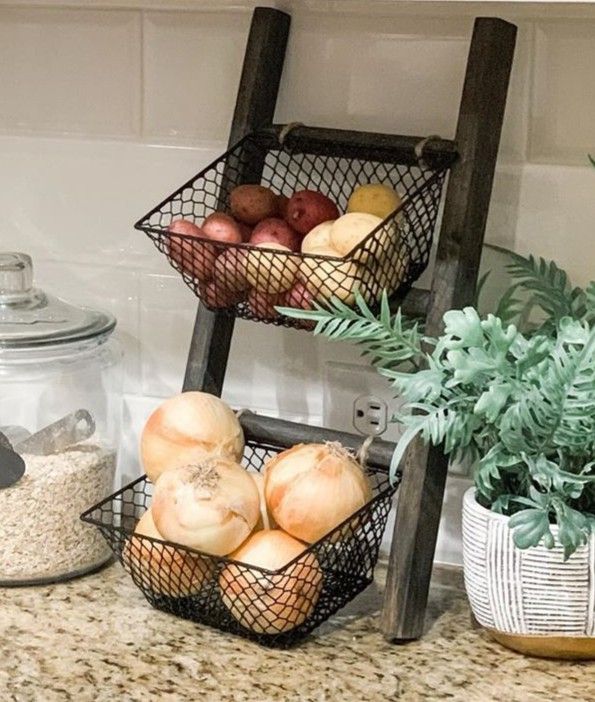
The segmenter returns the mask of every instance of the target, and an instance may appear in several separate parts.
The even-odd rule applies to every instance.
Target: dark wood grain
[[[455,141],[459,155],[450,175],[429,303],[426,330],[432,336],[442,331],[442,316],[445,311],[472,303],[474,296],[502,125],[516,36],[516,27],[499,19],[479,17],[475,23],[469,54]],[[418,441],[412,445],[406,457],[398,503],[382,619],[383,634],[390,640],[404,642],[421,637],[447,473],[447,461],[440,448],[427,448]]]
[[[288,132],[285,142],[289,148],[314,154],[392,163],[414,166],[419,163],[415,148],[426,137],[387,134],[296,125]],[[437,169],[449,167],[457,156],[455,142],[437,137],[427,141],[423,149],[423,160],[429,167]],[[277,141],[285,125],[274,125],[265,130],[273,136],[273,142]]]
[[[230,132],[229,145],[233,145],[249,132],[272,124],[280,82],[289,32],[290,16],[275,9],[258,7],[254,11],[246,48],[241,78]],[[217,395],[221,395],[234,327],[234,318],[220,313],[211,312],[199,304],[194,326],[183,386],[183,390],[203,390]],[[246,164],[246,172],[240,175],[239,181],[254,182],[259,180],[264,158],[264,153],[259,163]]]

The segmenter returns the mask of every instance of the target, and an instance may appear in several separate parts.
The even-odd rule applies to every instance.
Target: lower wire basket
[[[311,545],[281,569],[272,571],[237,562],[227,557],[215,557],[182,546],[133,533],[138,520],[150,505],[153,487],[147,477],[141,477],[84,513],[80,519],[98,527],[117,557],[152,606],[168,613],[257,641],[265,646],[286,648],[295,644],[350,601],[371,583],[383,534],[398,482],[391,484],[386,471],[368,470],[374,496],[369,502],[319,541]],[[284,449],[268,444],[247,442],[243,463],[249,470],[260,471],[268,459]]]

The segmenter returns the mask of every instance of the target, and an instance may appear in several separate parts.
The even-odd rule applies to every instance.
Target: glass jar
[[[32,262],[29,256],[19,253],[0,253],[0,441],[5,446],[3,456],[21,462],[11,451],[21,455],[25,465],[24,475],[15,483],[0,489],[0,585],[19,585],[64,580],[95,570],[110,559],[110,550],[98,531],[80,521],[80,514],[113,492],[120,430],[121,402],[121,352],[116,342],[110,338],[116,324],[115,318],[108,314],[72,305],[32,287]],[[5,475],[1,485],[11,481]]]

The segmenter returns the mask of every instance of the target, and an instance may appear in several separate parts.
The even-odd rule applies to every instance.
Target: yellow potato
[[[353,192],[348,202],[347,213],[358,212],[371,214],[384,219],[387,217],[399,207],[401,203],[401,197],[389,186],[377,183],[372,183],[358,186]]]
[[[319,247],[308,252],[318,258],[306,258],[302,260],[299,272],[299,277],[307,288],[314,296],[317,301],[327,301],[333,296],[348,304],[353,304],[355,290],[360,286],[360,269],[352,260],[321,260],[322,258],[333,257],[341,258],[341,254],[330,247]]]
[[[332,225],[334,220],[330,221],[324,222],[313,228],[304,238],[301,245],[301,249],[302,253],[311,253],[313,248],[326,247],[330,246],[330,234]]]
[[[285,253],[292,253],[288,247],[272,242],[266,242],[256,245],[247,252],[245,266],[245,277],[249,284],[257,290],[271,294],[284,292],[292,287],[298,274],[298,256],[286,256]],[[283,253],[278,254],[273,251],[257,250],[259,249],[272,249]]]
[[[382,219],[374,215],[365,213],[349,213],[337,219],[332,225],[330,234],[331,246],[343,256],[348,254],[370,234],[376,227],[382,223]],[[383,231],[382,236],[386,236]]]
[[[405,248],[401,252],[400,261],[391,262],[387,261],[377,267],[373,282],[367,285],[362,293],[367,301],[372,302],[376,302],[380,300],[383,292],[386,289],[389,295],[398,289],[405,279],[407,275],[410,259],[409,253]]]

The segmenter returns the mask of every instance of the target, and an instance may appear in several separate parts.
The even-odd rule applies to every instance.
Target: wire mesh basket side
[[[333,296],[351,305],[357,289],[372,306],[378,301],[385,287],[391,294],[403,295],[427,265],[446,171],[323,154],[311,154],[280,146],[264,136],[248,136],[157,207],[137,224],[180,273],[186,283],[208,308],[244,318],[287,326],[300,326],[299,322],[280,316],[275,309],[276,305],[310,309],[314,301],[324,304]],[[297,190],[312,189],[327,195],[344,211],[355,186],[370,182],[382,182],[399,191],[405,197],[401,208],[392,214],[359,245],[342,259],[268,250],[256,250],[243,244],[225,244],[168,232],[169,225],[176,219],[186,219],[198,225],[215,210],[228,210],[230,193],[236,185],[245,182],[258,182],[280,194],[290,195]]]
[[[113,551],[151,605],[166,612],[255,640],[267,646],[286,647],[300,640],[364,589],[371,581],[395,487],[390,487],[386,474],[374,472],[370,474],[374,495],[370,502],[319,542],[308,547],[291,562],[276,572],[236,562],[228,557],[218,558],[134,532],[135,525],[150,503],[152,487],[146,479],[137,480],[87,512],[83,518],[99,527]],[[278,451],[270,446],[251,443],[247,448],[244,463],[251,469],[260,469],[267,458]]]

